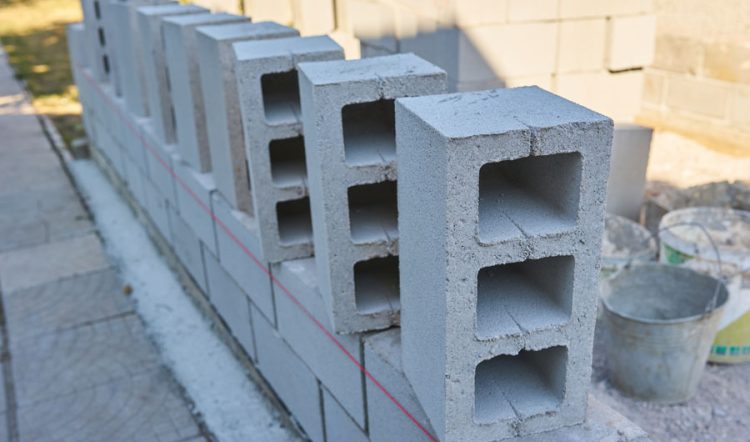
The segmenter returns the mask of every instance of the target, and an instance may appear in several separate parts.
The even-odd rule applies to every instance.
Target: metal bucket
[[[660,261],[664,263],[683,266],[720,279],[726,284],[730,295],[729,302],[719,326],[719,332],[712,347],[709,361],[724,363],[736,363],[750,361],[750,212],[721,208],[697,207],[673,211],[663,217],[660,226],[660,238],[661,246]]]
[[[624,217],[616,215],[608,214],[605,219],[605,226],[602,243],[600,278],[606,279],[613,277],[622,269],[634,263],[655,261],[657,257],[657,248],[656,241],[648,230],[639,224]]]
[[[645,400],[664,403],[679,403],[689,400],[696,391],[728,294],[724,283],[686,268],[653,263],[639,265],[625,269],[611,280],[603,300],[605,333],[607,341],[607,363],[610,381],[626,395]]]

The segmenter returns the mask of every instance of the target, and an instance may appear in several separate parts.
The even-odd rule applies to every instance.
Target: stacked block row
[[[608,164],[610,120],[536,88],[443,96],[449,79],[443,70],[411,53],[344,61],[342,48],[327,36],[299,37],[297,30],[272,22],[253,23],[247,18],[174,3],[151,5],[129,1],[112,3],[111,57],[115,57],[121,91],[92,71],[87,23],[68,27],[74,73],[84,108],[84,121],[94,154],[117,176],[181,262],[223,322],[312,441],[466,440],[495,440],[577,425],[584,421],[592,333],[596,263],[607,171],[592,165]]]

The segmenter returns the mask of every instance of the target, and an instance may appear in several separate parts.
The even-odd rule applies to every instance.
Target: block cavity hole
[[[348,189],[349,214],[351,239],[356,244],[362,244],[394,241],[398,237],[397,220],[397,186],[395,181],[386,181],[378,183],[353,186]]]
[[[479,222],[478,231],[480,242],[491,243],[524,236],[538,236],[551,235],[572,230],[576,226],[581,180],[581,160],[578,152],[552,155],[527,157],[519,159],[486,164],[481,168],[479,176]]]
[[[306,244],[312,242],[312,225],[309,198],[306,197],[301,199],[279,202],[276,207],[277,211],[277,217],[280,239],[280,243],[287,246],[301,244]]]
[[[396,160],[396,150],[394,112],[394,100],[381,100],[371,102],[350,104],[343,107],[342,112],[342,120],[346,163],[355,166],[361,166],[381,164],[386,164]]]
[[[478,273],[477,288],[476,335],[478,339],[490,339],[564,325],[569,322],[572,308],[574,273],[574,258],[570,256],[559,256],[482,268]]]
[[[383,312],[390,312],[394,313],[400,311],[399,290],[399,268],[397,255],[357,262],[354,266],[355,300],[357,311],[361,314],[371,314]]]
[[[273,125],[294,123],[300,120],[300,104],[298,80],[298,75],[296,70],[291,70],[286,72],[265,74],[261,78],[261,86],[265,116],[267,123]]]
[[[565,386],[567,359],[567,349],[563,347],[553,347],[542,350],[534,351],[523,350],[517,355],[501,355],[477,364],[475,375],[475,398],[474,421],[480,424],[488,424],[507,420],[524,419],[528,417],[556,411],[562,402],[565,392]]]
[[[303,136],[293,138],[276,140],[270,142],[269,147],[272,181],[275,186],[281,188],[285,188],[304,185],[306,181],[306,166],[304,142]]]

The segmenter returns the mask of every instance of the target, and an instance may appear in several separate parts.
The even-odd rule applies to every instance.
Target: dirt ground
[[[608,383],[606,373],[606,345],[598,328],[594,352],[593,393],[599,400],[615,409],[642,427],[655,442],[718,441],[750,441],[750,364],[736,365],[707,365],[696,396],[687,403],[679,405],[660,405],[638,401],[624,396]],[[654,134],[647,176],[647,191],[654,193],[668,187],[682,188],[715,181],[750,181],[750,146],[746,154],[730,155],[718,152],[680,135],[668,132],[658,132]]]

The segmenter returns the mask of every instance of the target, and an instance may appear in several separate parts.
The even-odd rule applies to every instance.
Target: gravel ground
[[[750,364],[734,365],[707,365],[696,396],[686,403],[679,405],[659,405],[635,400],[624,396],[606,381],[606,367],[605,344],[598,329],[594,351],[593,395],[598,399],[624,415],[643,428],[655,442],[720,441],[750,441]]]

